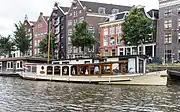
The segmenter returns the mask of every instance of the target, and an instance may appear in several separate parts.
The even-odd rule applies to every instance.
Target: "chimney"
[[[40,12],[40,16],[43,16],[43,12]]]

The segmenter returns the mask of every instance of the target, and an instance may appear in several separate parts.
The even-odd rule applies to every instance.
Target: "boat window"
[[[54,75],[60,75],[61,68],[59,67],[61,66],[55,66],[54,69]]]
[[[32,72],[35,73],[36,71],[36,66],[32,66]]]
[[[69,62],[62,62],[62,64],[69,64]]]
[[[27,66],[27,72],[31,72],[31,66]]]
[[[65,75],[69,75],[69,67],[67,66],[63,66],[62,69],[62,74]]]
[[[77,75],[77,67],[75,66],[71,66],[71,74],[73,75]]]
[[[88,66],[80,66],[78,73],[79,72],[78,74],[83,75],[88,75],[89,74],[89,70]]]
[[[110,74],[111,72],[111,70],[110,65],[102,65],[101,68],[101,73],[104,74]]]
[[[53,71],[53,67],[52,66],[48,66],[47,69],[47,75],[52,75]]]
[[[96,65],[92,68],[94,68],[94,74],[99,74],[100,70],[99,71],[99,67],[100,66]]]

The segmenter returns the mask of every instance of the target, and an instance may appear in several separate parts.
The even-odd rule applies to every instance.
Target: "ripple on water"
[[[171,85],[167,87],[165,86],[127,86],[123,85],[113,86],[109,85],[79,84],[70,83],[52,82],[43,82],[23,80],[18,78],[6,78],[0,77],[0,112],[29,111],[36,111],[42,112],[46,111],[53,112],[81,112],[85,111],[92,112],[134,112],[138,111],[145,112],[176,112],[180,111],[180,85]]]

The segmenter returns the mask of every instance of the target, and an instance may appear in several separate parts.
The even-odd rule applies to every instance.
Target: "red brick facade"
[[[43,16],[43,13],[41,12],[37,21],[35,25],[34,26],[34,35],[33,42],[34,46],[33,44],[33,50],[34,56],[38,56],[36,55],[40,54],[39,50],[38,46],[39,48],[39,44],[42,39],[47,35],[48,25],[48,17],[47,16]]]

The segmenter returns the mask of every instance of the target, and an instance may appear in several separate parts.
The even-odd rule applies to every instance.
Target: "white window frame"
[[[104,35],[104,36],[108,35],[108,28],[104,28],[104,33],[103,31]]]
[[[103,7],[99,7],[98,9],[98,13],[100,14],[107,14],[105,12],[105,8]],[[102,10],[102,13],[101,12]]]
[[[68,20],[68,26],[72,26],[72,20]]]
[[[92,51],[91,50],[91,48],[88,48],[88,52],[92,52],[94,52],[94,44],[92,47]]]
[[[121,34],[121,25],[117,25],[119,26],[116,26],[116,34]]]
[[[104,46],[108,46],[109,42],[109,40],[108,36],[104,36],[104,37],[103,41],[104,39],[103,44]],[[107,40],[106,41],[106,39],[107,39]]]
[[[112,14],[115,14],[119,12],[119,9],[112,9]]]
[[[119,50],[118,54],[119,53],[118,55],[123,56],[119,54],[123,53],[124,56],[125,54],[125,47],[120,47],[118,48]],[[121,49],[122,49],[122,50],[121,51]]]

